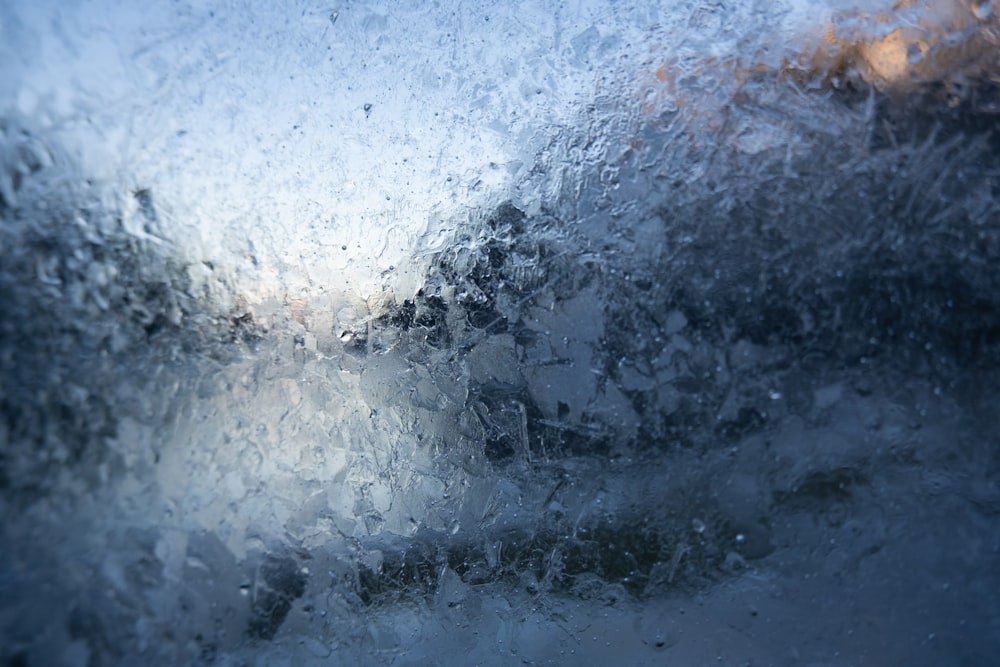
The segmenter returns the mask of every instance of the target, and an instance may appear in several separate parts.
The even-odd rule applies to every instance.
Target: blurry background
[[[988,664],[1000,644],[1000,497],[996,379],[1000,336],[999,7],[989,1],[593,3],[472,3],[401,8],[382,3],[184,3],[114,7],[102,2],[12,3],[0,9],[0,660],[12,665],[201,664],[573,664],[581,654],[599,664]]]

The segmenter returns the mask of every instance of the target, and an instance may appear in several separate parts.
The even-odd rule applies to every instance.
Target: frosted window
[[[0,659],[6,665],[211,664],[988,664],[1000,647],[1000,461],[997,457],[1000,365],[999,5],[989,0],[650,3],[637,1],[408,3],[10,2],[0,5],[0,607]]]

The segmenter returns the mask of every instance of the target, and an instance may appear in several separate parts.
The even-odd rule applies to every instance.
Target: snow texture
[[[1000,159],[1000,5],[989,0],[649,3],[636,1],[410,3],[13,1],[0,8],[0,665],[709,664],[755,665],[990,664],[1000,648]]]

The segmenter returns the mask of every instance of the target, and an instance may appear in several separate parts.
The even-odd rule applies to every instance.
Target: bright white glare
[[[458,12],[423,4],[342,3],[335,8],[319,2],[249,3],[237,8],[206,3],[134,3],[50,2],[18,3],[4,11],[7,71],[0,96],[43,124],[75,151],[86,174],[131,188],[150,188],[168,219],[173,238],[195,257],[238,266],[252,253],[273,253],[261,260],[283,264],[283,278],[273,284],[260,278],[243,287],[250,302],[293,291],[292,285],[332,287],[367,296],[392,288],[432,226],[505,196],[531,156],[551,137],[551,128],[568,123],[579,104],[593,96],[595,63],[620,41],[622,24],[648,24],[656,12],[583,1],[555,13],[542,3],[479,2]],[[615,40],[600,42],[612,31],[592,28],[617,22]]]

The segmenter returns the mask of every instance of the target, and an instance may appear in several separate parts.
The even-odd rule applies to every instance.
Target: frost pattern
[[[185,3],[100,13],[90,6],[16,3],[1,10],[0,165],[0,534],[0,656],[8,665],[424,663],[442,659],[485,664],[595,662],[817,662],[839,651],[848,662],[983,663],[997,650],[997,371],[1000,336],[1000,187],[996,3],[920,3],[697,3],[681,8],[587,2],[553,8],[533,3],[390,9],[372,2],[244,7]]]

